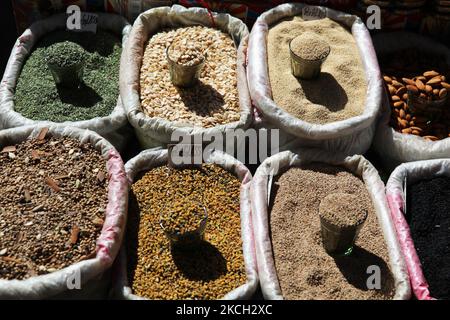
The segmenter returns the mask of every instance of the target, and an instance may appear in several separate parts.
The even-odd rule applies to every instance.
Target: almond
[[[386,76],[383,76],[384,81],[389,84],[391,84],[393,80],[391,79],[393,78],[389,78],[391,77],[384,75]]]
[[[445,82],[441,82],[442,87],[448,89],[446,90],[450,90],[450,84],[449,84]]]
[[[421,132],[423,131],[423,129],[419,127],[411,127],[412,130],[415,130]]]
[[[419,137],[420,133],[418,130],[412,130],[412,132],[410,132],[414,135],[418,135]]]
[[[401,119],[405,119],[406,115],[405,111],[402,109],[401,108],[399,112],[399,116]]]
[[[404,95],[403,93],[402,99],[405,101],[409,100],[408,99],[408,95],[406,92]]]
[[[406,89],[407,91],[406,87],[402,86],[404,87],[400,87],[396,92],[396,95],[398,96],[402,96],[405,92],[406,94]]]
[[[427,94],[429,94],[433,92],[433,90],[432,86],[431,86],[427,84],[425,87],[425,90]]]
[[[409,123],[405,120],[402,119],[398,117],[397,119],[398,121],[399,126],[403,129],[407,127]]]
[[[388,85],[388,90],[391,95],[395,95],[395,94],[397,90],[394,86],[390,85]]]
[[[441,83],[442,81],[440,76],[437,76],[431,79],[426,83],[429,85],[436,85]]]
[[[392,81],[392,86],[393,86],[398,89],[399,88],[403,87],[404,85],[401,83],[395,80]]]
[[[423,73],[423,76],[427,78],[431,78],[430,79],[434,77],[439,76],[439,73],[433,70],[432,71],[428,71]]]
[[[416,87],[421,91],[424,91],[425,90],[425,86],[423,82],[419,79],[417,79],[415,83],[416,83]]]
[[[405,134],[411,134],[412,133],[412,129],[410,128],[405,128],[407,129],[402,129],[401,132]]]
[[[401,108],[404,104],[404,102],[402,101],[398,101],[394,103],[394,107],[397,108]]]
[[[393,96],[392,97],[392,101],[397,102],[395,101],[400,101],[401,100],[399,96],[395,95]]]
[[[408,85],[415,85],[415,81],[412,80],[407,78],[402,78],[402,81]]]
[[[414,85],[407,85],[406,87],[408,91],[412,92],[413,93],[417,93],[419,92],[418,88]]]
[[[447,89],[443,88],[439,91],[439,98],[441,99],[445,99],[443,98],[447,97],[448,92]]]
[[[439,139],[437,137],[429,135],[430,136],[426,136],[422,137],[424,138],[431,141],[436,141]]]

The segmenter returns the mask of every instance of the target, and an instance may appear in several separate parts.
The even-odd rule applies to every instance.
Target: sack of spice
[[[385,196],[385,189],[376,169],[362,156],[356,155],[350,157],[337,153],[331,154],[326,151],[315,149],[299,149],[295,151],[284,151],[265,160],[257,170],[252,182],[251,192],[253,221],[259,277],[263,295],[267,299],[407,299],[411,295],[407,270],[399,246]],[[321,201],[330,194],[343,192],[357,196],[368,211],[367,220],[363,225],[350,256],[333,257],[327,254],[322,246],[320,230],[319,208]],[[370,267],[374,265],[380,267],[380,290],[368,290]]]
[[[67,16],[63,14],[55,15],[43,20],[36,22],[19,37],[14,46],[4,73],[0,90],[0,128],[9,128],[27,125],[33,125],[48,121],[65,125],[93,130],[110,141],[114,146],[120,150],[126,146],[127,135],[131,134],[119,94],[119,66],[122,47],[126,42],[131,27],[125,19],[117,15],[98,13],[98,29],[96,34],[90,32],[84,33],[65,31]],[[82,86],[76,90],[71,88],[63,88],[55,84],[54,80],[45,60],[46,48],[56,42],[63,42],[67,40],[81,44],[85,50],[87,57]]]
[[[376,57],[369,33],[363,22],[357,17],[326,8],[294,3],[280,5],[266,12],[259,17],[250,34],[248,54],[248,80],[252,101],[261,114],[263,122],[268,127],[277,127],[282,130],[281,134],[292,138],[284,140],[296,140],[298,146],[316,147],[333,151],[339,151],[349,154],[363,154],[371,144],[377,119],[380,113],[382,90],[381,78]],[[305,80],[294,77],[291,71],[289,44],[290,40],[309,30],[326,40],[331,48],[330,57],[323,63],[321,76],[312,80]]]
[[[137,18],[130,35],[129,40],[121,61],[120,88],[122,98],[129,121],[135,129],[138,138],[143,147],[150,148],[178,141],[172,141],[172,136],[175,131],[181,135],[221,134],[227,130],[237,128],[246,129],[252,122],[251,103],[247,85],[245,66],[248,29],[242,21],[227,14],[212,13],[202,8],[187,8],[177,5],[170,7],[154,8],[143,13]],[[170,79],[169,64],[166,57],[166,49],[175,39],[200,45],[207,55],[205,64],[199,78],[199,82],[191,88],[183,88],[173,85]]]
[[[53,125],[39,125],[14,128],[0,131],[0,165],[3,176],[0,183],[2,192],[0,204],[0,299],[39,299],[106,298],[111,281],[111,267],[119,251],[126,221],[128,198],[128,185],[122,160],[119,154],[109,142],[94,132],[67,126]]]
[[[168,151],[164,149],[145,150],[126,163],[126,170],[131,187],[130,196],[129,215],[125,240],[114,273],[117,285],[115,291],[118,298],[125,299],[224,299],[248,299],[252,297],[258,285],[255,250],[251,224],[250,193],[251,174],[245,166],[234,158],[222,152],[214,151],[201,167],[168,168]],[[161,224],[161,217],[168,206],[195,198],[206,209],[207,219],[203,242],[193,247],[181,250],[167,238]]]
[[[413,162],[402,164],[393,171],[386,186],[386,193],[393,222],[396,228],[399,241],[408,270],[414,294],[418,300],[442,299],[449,299],[450,287],[449,275],[450,271],[449,238],[448,234],[450,218],[448,211],[449,203],[450,159],[434,159]]]
[[[374,148],[380,155],[385,165],[393,169],[397,165],[404,162],[450,157],[450,139],[447,138],[449,133],[448,128],[450,114],[448,108],[444,106],[442,115],[436,116],[429,106],[430,113],[413,114],[408,98],[406,81],[413,75],[419,76],[440,74],[440,80],[450,75],[450,51],[447,47],[421,35],[405,32],[397,32],[385,34],[379,34],[373,37],[374,46],[380,61],[380,67],[385,76],[386,93],[383,94],[383,116],[378,124],[374,140]],[[431,89],[439,88],[439,92],[446,93],[449,80],[445,80],[431,85]],[[397,92],[402,90],[406,93],[400,94],[395,93],[388,82],[393,76],[397,79],[395,83]],[[424,88],[430,87],[426,83],[430,83],[434,80],[426,77],[423,79]],[[397,104],[404,106],[397,109]]]

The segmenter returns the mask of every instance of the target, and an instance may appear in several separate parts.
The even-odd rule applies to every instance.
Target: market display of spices
[[[247,282],[242,247],[240,217],[240,181],[229,172],[214,164],[205,164],[198,168],[175,169],[163,166],[149,170],[138,180],[133,183],[126,237],[128,276],[133,293],[138,296],[153,299],[217,299]],[[160,225],[160,213],[167,204],[172,204],[190,197],[200,200],[206,208],[208,215],[208,222],[204,237],[204,241],[191,248],[172,247]]]
[[[146,45],[141,69],[140,84],[140,95],[143,112],[150,117],[157,117],[178,123],[193,125],[207,128],[240,120],[240,108],[237,87],[237,51],[234,43],[229,35],[219,30],[202,26],[193,26],[160,31],[152,36]],[[190,88],[182,88],[174,86],[170,79],[169,68],[165,50],[175,41],[190,42],[203,53],[207,52],[207,59],[199,78],[200,83]]]
[[[59,30],[48,34],[39,41],[24,64],[18,80],[14,95],[15,111],[32,120],[47,120],[56,122],[88,120],[97,117],[108,116],[116,106],[119,95],[119,67],[122,44],[119,37],[109,32],[100,30],[96,33],[80,33]],[[77,90],[56,85],[46,61],[47,50],[52,47],[62,51],[59,61],[65,64],[70,63],[69,56],[63,52],[70,52],[74,49],[72,43],[76,43],[83,48],[86,61],[84,71],[82,84]],[[57,48],[52,46],[58,44]]]
[[[278,106],[299,119],[316,124],[323,124],[346,119],[362,114],[364,110],[367,87],[364,70],[356,43],[350,31],[336,22],[328,18],[310,21],[305,21],[300,17],[295,17],[290,19],[286,19],[276,24],[269,29],[267,44],[268,68],[273,100]],[[292,75],[290,61],[289,42],[296,37],[305,33],[323,40],[311,42],[310,47],[302,49],[311,52],[309,55],[321,54],[325,41],[331,48],[331,52],[327,59],[322,66],[322,71],[319,77],[312,80],[298,79]],[[316,47],[312,47],[317,43]]]
[[[270,250],[276,274],[271,273],[286,300],[386,300],[399,297],[410,298],[408,272],[411,279],[415,276],[395,250],[404,250],[398,221],[389,221],[375,209],[371,197],[384,197],[383,191],[375,194],[362,179],[343,167],[315,163],[287,169],[274,178],[270,190],[268,221],[270,242],[266,237],[263,249],[244,245],[258,265],[259,250]],[[204,300],[219,299],[243,285],[258,281],[256,272],[246,270],[241,229],[255,237],[256,226],[240,222],[241,197],[246,191],[237,177],[216,163],[178,168],[164,164],[141,173],[130,185],[128,216],[123,245],[127,276],[132,294],[140,298],[176,300],[183,299]],[[105,159],[93,145],[68,137],[55,137],[44,127],[35,138],[0,146],[0,297],[11,282],[21,287],[23,280],[52,273],[96,256],[97,244],[105,220],[109,179]],[[247,77],[248,83],[268,83],[266,96],[251,94],[253,106],[267,98],[292,116],[310,124],[337,126],[336,122],[363,115],[366,104],[380,98],[368,72],[378,68],[375,57],[362,60],[363,54],[372,55],[370,33],[354,36],[356,22],[351,29],[336,21],[349,18],[333,12],[303,10],[301,16],[278,19],[299,6],[283,6],[266,15],[268,23],[266,50],[252,49],[251,42],[259,39],[249,37],[249,52],[265,59],[269,81]],[[223,23],[208,9],[208,19],[201,25],[177,27],[172,22],[139,43],[139,61],[127,61],[131,70],[134,62],[140,69],[139,83],[135,83],[143,113],[146,117],[164,119],[178,126],[211,128],[241,120],[241,112],[237,80],[237,40],[247,41],[239,30],[233,36],[220,30],[241,28],[231,26],[215,28]],[[110,115],[118,103],[122,36],[100,28],[95,32],[52,31],[37,41],[26,59],[10,92],[14,92],[14,110],[27,119],[58,122],[87,120]],[[397,132],[392,139],[417,139],[407,134],[438,142],[450,137],[450,66],[445,62],[447,58],[420,49],[409,48],[378,57],[389,105],[390,127]],[[405,214],[414,246],[420,261],[418,270],[422,270],[432,297],[450,300],[450,178],[443,176],[414,182],[407,187]],[[450,1],[400,0],[365,0],[361,1],[329,1],[328,5],[337,6],[366,18],[368,5],[379,5],[383,29],[416,29],[448,42]],[[144,6],[154,6],[148,1],[103,1],[86,6],[84,1],[73,1],[85,8],[123,12],[134,18]],[[265,130],[276,123],[281,127],[287,124],[286,114],[276,110],[273,124],[262,107],[256,112],[254,127]],[[47,16],[29,0],[15,2],[19,26],[23,27],[29,11],[39,18]],[[368,288],[369,266],[380,267],[381,290]],[[20,55],[23,42],[36,39],[26,33],[19,38],[13,53]],[[366,137],[351,134],[346,135],[357,148]],[[327,237],[323,227],[327,224],[339,232]],[[340,131],[327,136],[324,143],[333,144]],[[426,164],[413,165],[416,174],[428,169]],[[186,234],[195,234],[195,241],[179,241]],[[367,128],[367,146],[372,142],[372,129]],[[61,9],[64,3],[57,0],[49,7]],[[255,6],[249,1],[249,13],[256,15]],[[301,128],[298,120],[287,135]],[[410,153],[408,142],[398,153]],[[42,276],[37,286],[50,286]],[[122,29],[124,40],[128,34],[128,26]],[[437,150],[442,158],[448,157],[444,150]],[[191,21],[202,21],[200,14]],[[5,119],[0,111],[0,126]],[[392,236],[385,229],[393,227]],[[130,138],[123,134],[125,145]],[[250,190],[251,201],[257,198]],[[424,152],[418,158],[429,158]],[[392,248],[395,241],[401,249]]]
[[[391,125],[395,130],[404,134],[410,134],[421,136],[430,141],[436,141],[450,137],[449,127],[450,123],[450,100],[448,96],[450,85],[447,79],[450,75],[450,68],[441,57],[411,49],[381,57],[380,62],[384,74],[384,81],[390,98],[391,112]]]
[[[107,201],[107,187],[106,162],[93,146],[70,138],[58,138],[46,136],[46,129],[42,129],[38,137],[15,145],[4,146],[0,154],[0,171],[2,176],[0,180],[0,279],[19,280],[56,271],[82,260],[95,257],[96,241],[102,228]]]
[[[407,209],[406,214],[415,248],[420,260],[425,278],[428,283],[430,292],[433,297],[439,299],[450,299],[450,239],[449,235],[450,223],[450,216],[449,212],[450,202],[450,179],[447,177],[437,177],[432,179],[420,181],[408,186],[407,197]]]
[[[363,182],[351,173],[342,168],[319,164],[313,164],[300,168],[294,167],[277,177],[272,188],[272,205],[270,215],[270,227],[275,266],[283,297],[289,299],[392,299],[394,292],[394,282],[389,263],[389,257],[382,233],[371,200]],[[339,192],[345,192],[358,198],[362,208],[367,208],[368,216],[361,230],[351,256],[333,257],[327,254],[322,244],[319,214],[320,203],[327,195]],[[368,290],[366,285],[367,275],[366,270],[369,265],[376,265],[380,267],[381,273],[381,290]]]

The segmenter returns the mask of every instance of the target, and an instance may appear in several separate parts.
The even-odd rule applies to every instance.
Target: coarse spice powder
[[[295,167],[289,169],[274,180],[270,220],[271,236],[275,265],[280,286],[285,299],[331,299],[335,300],[354,299],[391,299],[394,294],[394,280],[389,266],[388,253],[382,232],[378,224],[377,218],[369,195],[363,182],[357,177],[343,168],[319,164],[312,164],[301,168]],[[319,205],[328,194],[342,192],[357,196],[361,202],[368,208],[368,217],[361,230],[351,256],[334,258],[327,254],[322,245],[319,212]],[[372,265],[380,266],[381,273],[381,290],[368,290],[366,282],[368,277],[367,268]]]
[[[276,104],[290,114],[300,119],[311,123],[322,124],[343,120],[362,114],[364,110],[367,87],[364,70],[359,52],[355,40],[349,31],[338,23],[328,18],[310,21],[303,21],[299,16],[283,21],[271,27],[268,34],[268,67],[273,99]],[[289,42],[294,38],[306,32],[312,33],[319,36],[330,45],[332,51],[322,66],[322,72],[318,78],[310,80],[298,79],[292,75],[290,59]]]
[[[330,51],[330,47],[325,40],[324,40],[319,36],[310,32],[306,32],[296,37],[291,41],[290,47],[293,53],[298,56],[304,59],[309,60],[319,60],[323,59],[327,56]]]
[[[39,41],[24,64],[17,83],[14,97],[15,111],[27,118],[34,120],[47,120],[56,122],[88,120],[97,117],[108,116],[117,104],[119,93],[119,65],[122,45],[120,39],[112,33],[100,30],[95,34],[87,32],[79,33],[59,30],[48,34]],[[84,48],[86,63],[83,78],[84,83],[77,90],[56,86],[54,80],[45,60],[46,49],[53,44],[68,41],[78,44]]]
[[[153,35],[149,40],[145,48],[140,77],[140,91],[141,103],[144,114],[150,117],[158,117],[180,124],[203,127],[211,127],[240,120],[240,109],[237,85],[237,51],[233,41],[229,35],[219,30],[201,26],[194,26],[163,30]],[[190,42],[200,49],[202,53],[207,52],[207,59],[200,75],[198,84],[190,88],[183,88],[177,87],[171,83],[168,62],[166,56],[166,49],[175,41],[183,41]]]
[[[14,146],[5,146],[0,155],[0,279],[19,280],[56,271],[79,261],[95,256],[96,242],[102,228],[107,201],[107,185],[106,162],[98,152],[89,144],[83,144],[71,138],[52,138],[27,140]]]
[[[407,210],[406,214],[415,248],[420,260],[425,278],[428,283],[431,296],[438,299],[450,299],[450,215],[449,211],[450,205],[450,179],[447,177],[439,177],[428,180],[423,180],[408,186],[407,193]]]
[[[214,164],[205,164],[200,168],[175,169],[163,166],[152,169],[146,173],[132,185],[126,240],[128,276],[133,293],[139,296],[152,299],[218,299],[246,282],[246,273],[242,248],[240,221],[240,182],[234,175]],[[182,249],[171,246],[160,225],[160,212],[165,209],[165,204],[175,202],[187,197],[196,198],[207,208],[208,218],[204,241],[192,248]]]
[[[333,225],[344,228],[347,227],[360,225],[366,219],[367,211],[366,202],[362,201],[355,195],[346,193],[339,192],[330,194],[320,201],[319,210],[320,217]]]

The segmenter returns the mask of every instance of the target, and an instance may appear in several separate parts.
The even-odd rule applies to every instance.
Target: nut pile
[[[229,35],[221,31],[201,26],[194,26],[161,31],[151,37],[145,49],[140,77],[140,93],[143,112],[150,117],[158,117],[181,124],[193,125],[203,127],[213,127],[217,125],[238,121],[240,117],[240,110],[237,86],[237,51],[233,41]],[[165,52],[167,47],[174,41],[186,41],[196,44],[201,53],[207,51],[208,57],[199,79],[200,83],[191,88],[179,88],[173,85],[170,79],[169,67]]]
[[[172,169],[166,166],[157,167],[147,172],[132,185],[130,206],[126,237],[128,276],[133,293],[140,296],[152,299],[217,299],[246,282],[246,275],[240,230],[240,181],[230,173],[216,165],[206,164],[199,168]],[[189,196],[199,199],[207,209],[208,221],[203,242],[191,249],[181,249],[171,246],[159,223],[161,210],[167,204]]]
[[[398,53],[381,59],[381,65],[386,60],[386,66],[382,66],[384,74],[384,81],[390,97],[391,113],[391,126],[398,132],[420,136],[428,140],[433,141],[444,139],[450,136],[450,101],[447,96],[450,89],[450,85],[448,79],[450,68],[443,63],[435,60],[439,60],[439,58],[427,55],[419,57],[417,51],[409,50],[411,51]],[[428,102],[437,103],[443,100],[444,104],[440,107],[433,107],[433,103],[424,108],[414,108],[408,93],[419,102],[430,103]],[[447,99],[446,105],[443,99]]]
[[[175,201],[175,203],[163,209],[165,211],[161,213],[161,222],[165,230],[176,233],[180,234],[188,232],[192,232],[198,229],[202,220],[205,218],[205,214],[203,206],[197,201],[189,199],[183,199]]]
[[[168,53],[170,59],[180,65],[187,66],[194,66],[199,64],[204,61],[204,56],[201,51],[201,48],[194,43],[186,40],[188,39],[183,39],[174,42],[169,48]]]
[[[107,200],[107,187],[106,162],[90,144],[81,144],[76,140],[68,138],[45,138],[45,129],[36,139],[28,140],[14,146],[4,146],[0,155],[0,279],[25,279],[33,276],[45,274],[61,269],[79,261],[95,257],[96,241],[102,228]]]

